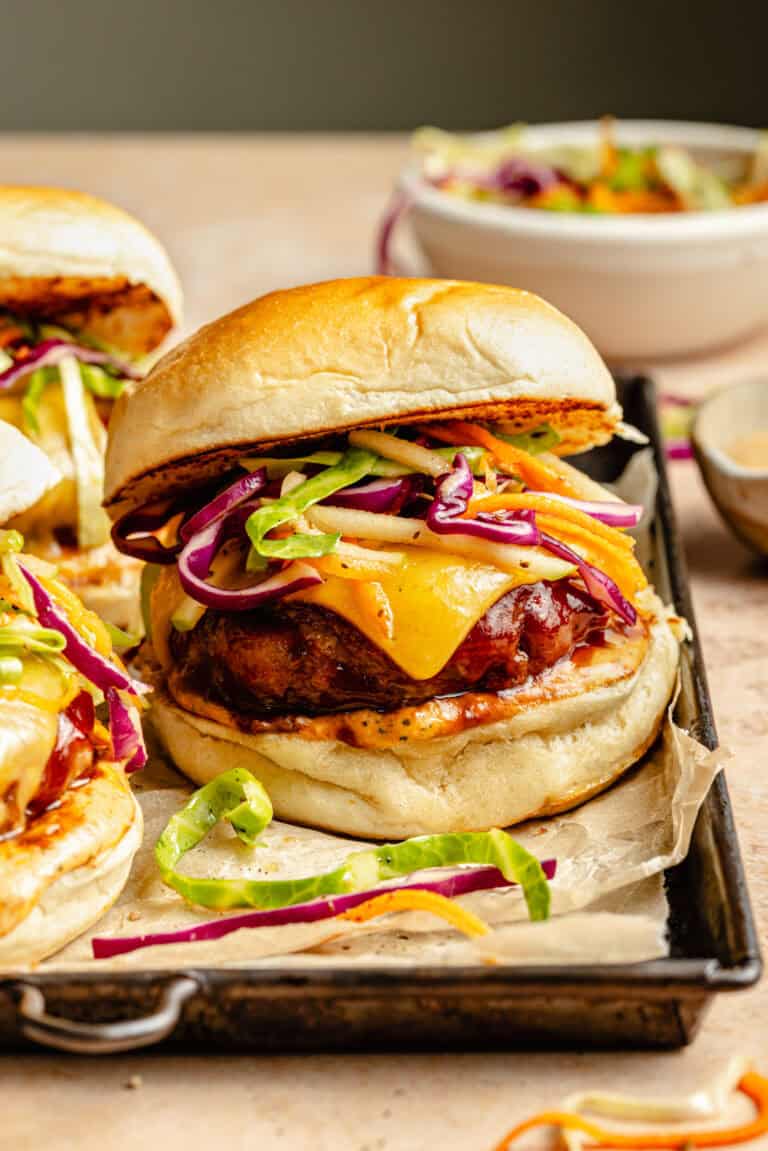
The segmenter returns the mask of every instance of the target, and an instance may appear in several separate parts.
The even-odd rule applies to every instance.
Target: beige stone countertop
[[[678,1092],[711,1079],[734,1052],[752,1055],[768,1075],[768,980],[750,992],[719,997],[692,1047],[672,1053],[289,1056],[281,1057],[144,1054],[98,1059],[32,1054],[0,1058],[0,1148],[118,1151],[157,1147],[167,1151],[205,1147],[240,1151],[271,1147],[320,1151],[409,1151],[433,1146],[443,1151],[489,1151],[514,1122],[582,1087],[649,1092]],[[188,329],[272,287],[371,271],[374,227],[403,154],[403,139],[395,136],[7,137],[0,138],[3,181],[80,187],[115,200],[137,214],[166,241],[186,287]],[[721,740],[734,754],[728,776],[760,934],[768,937],[768,567],[762,567],[722,528],[691,462],[671,465],[674,494],[691,573],[693,592]],[[714,357],[652,368],[662,388],[691,394],[768,370],[768,335]],[[750,1146],[768,1149],[768,1137]]]

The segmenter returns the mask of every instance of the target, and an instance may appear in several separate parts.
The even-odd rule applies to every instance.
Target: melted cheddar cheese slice
[[[330,576],[324,582],[297,593],[290,598],[328,608],[352,623],[412,678],[422,680],[434,676],[443,668],[478,621],[501,596],[518,585],[537,581],[534,551],[531,567],[513,572],[506,572],[465,557],[444,554],[414,547],[401,547],[405,562],[378,580],[391,605],[392,634],[388,637],[375,611],[367,610],[365,599],[358,594],[356,581]]]
[[[324,607],[345,618],[382,650],[413,679],[422,680],[436,675],[448,662],[471,630],[499,598],[516,586],[552,578],[552,557],[543,554],[543,571],[537,568],[537,550],[531,547],[529,567],[505,571],[470,558],[407,546],[398,547],[405,561],[377,580],[388,602],[386,627],[375,598],[359,594],[366,582],[326,575],[323,583],[298,591],[282,602],[300,601]],[[172,662],[168,642],[172,617],[185,599],[176,567],[163,567],[157,574],[149,599],[149,628],[155,653],[162,667],[169,668]],[[563,576],[572,570],[563,564]]]

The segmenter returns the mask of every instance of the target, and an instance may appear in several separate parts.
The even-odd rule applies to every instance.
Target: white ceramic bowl
[[[415,197],[410,219],[417,239],[434,275],[508,284],[531,290],[549,300],[582,326],[607,358],[623,361],[682,354],[719,347],[746,336],[768,321],[768,203],[724,211],[661,215],[603,216],[546,212],[464,200],[424,183],[416,166],[406,167],[400,184]],[[737,161],[753,150],[759,135],[752,130],[728,126],[658,121],[627,121],[617,123],[617,141],[629,145],[676,144],[690,148],[699,158]],[[594,121],[527,128],[525,144],[535,147],[594,142],[598,128]]]
[[[768,555],[768,467],[761,469],[746,468],[737,463],[728,453],[729,446],[736,440],[755,432],[768,432],[768,378],[740,383],[723,389],[708,398],[698,409],[692,429],[692,442],[697,462],[708,491],[724,520],[739,539],[761,555]]]

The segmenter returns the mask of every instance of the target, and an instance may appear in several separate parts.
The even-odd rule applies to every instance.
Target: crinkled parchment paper
[[[152,849],[167,819],[184,801],[191,788],[156,755],[137,783],[146,823],[144,843],[136,859],[128,885],[115,906],[89,935],[83,936],[43,965],[48,969],[178,968],[185,966],[247,966],[271,964],[278,955],[282,966],[361,964],[389,965],[447,963],[635,962],[666,954],[665,929],[667,906],[662,887],[662,872],[686,856],[696,814],[724,758],[721,752],[709,752],[667,719],[662,739],[645,760],[607,792],[568,814],[523,825],[514,832],[518,839],[540,858],[557,858],[557,874],[551,885],[553,918],[546,924],[529,924],[523,900],[517,888],[476,893],[459,900],[493,927],[491,933],[474,941],[466,939],[424,912],[405,912],[363,925],[333,919],[313,924],[241,930],[216,941],[155,946],[98,962],[91,957],[91,935],[133,935],[173,930],[216,916],[191,907],[161,882]],[[260,846],[248,850],[227,826],[220,825],[183,863],[187,873],[207,876],[248,875],[270,879],[317,872],[337,866],[360,842],[275,821],[265,832]]]
[[[273,966],[277,955],[281,967],[494,963],[627,963],[655,958],[667,953],[665,930],[668,910],[663,888],[663,871],[685,858],[697,812],[726,756],[708,751],[671,722],[671,707],[660,740],[643,761],[608,791],[571,812],[516,828],[514,835],[539,858],[557,859],[557,874],[552,883],[552,917],[547,923],[529,924],[522,896],[516,888],[476,893],[459,900],[491,926],[490,934],[470,941],[424,912],[401,913],[362,925],[336,919],[312,924],[240,930],[216,941],[154,946],[103,961],[91,958],[91,935],[134,935],[173,930],[216,917],[193,907],[161,883],[153,854],[154,844],[168,818],[184,801],[191,787],[155,753],[141,776],[134,778],[145,815],[145,838],[123,896],[90,934],[82,937],[43,965],[47,969],[92,969]],[[275,821],[265,832],[260,846],[248,850],[227,826],[219,826],[183,863],[188,874],[274,878],[316,873],[336,866],[359,842]],[[652,506],[655,484],[648,453],[640,452],[617,486],[624,498]],[[638,554],[648,557],[648,533],[640,530]]]

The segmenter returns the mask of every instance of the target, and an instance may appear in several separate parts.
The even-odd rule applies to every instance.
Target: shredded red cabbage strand
[[[643,505],[629,504],[617,500],[591,501],[576,499],[556,493],[531,491],[526,493],[535,496],[541,496],[564,504],[574,508],[609,526],[617,527],[636,527],[643,514]]]
[[[142,376],[132,365],[116,359],[109,354],[100,350],[58,339],[47,339],[31,348],[25,356],[14,361],[12,365],[0,374],[0,389],[7,389],[26,376],[43,367],[55,365],[65,358],[72,357],[84,363],[108,367],[126,379],[138,379]]]
[[[630,625],[634,625],[637,618],[636,610],[623,595],[618,587],[610,577],[589,563],[576,552],[560,541],[544,533],[541,533],[541,545],[548,550],[562,559],[574,564],[578,568],[579,574],[589,592],[595,599],[604,604]]]
[[[292,924],[316,922],[335,917],[383,893],[399,890],[425,890],[451,898],[479,891],[514,886],[507,881],[501,871],[493,867],[466,868],[445,878],[392,885],[265,911],[254,911],[201,922],[192,926],[171,931],[126,937],[96,937],[92,939],[93,958],[104,959],[152,946],[179,943],[184,943],[218,939],[243,928],[271,927]],[[547,879],[552,879],[556,871],[556,860],[544,860],[541,865]]]
[[[142,730],[139,722],[135,720],[131,710],[125,703],[116,689],[109,687],[105,693],[109,709],[109,725],[114,757],[117,761],[125,763],[125,769],[128,774],[143,768],[148,760]]]
[[[437,534],[454,534],[475,537],[503,544],[536,545],[540,543],[540,534],[534,519],[517,515],[513,518],[506,514],[481,513],[472,519],[461,518],[466,511],[474,489],[472,472],[465,457],[459,452],[453,460],[453,469],[437,479],[434,499],[430,505],[426,517],[429,528]]]
[[[37,578],[20,562],[18,566],[31,589],[36,612],[41,625],[58,631],[65,639],[64,654],[78,671],[105,694],[109,688],[114,688],[135,696],[145,694],[150,688],[131,677],[88,645],[55,605],[53,599]]]
[[[281,571],[251,586],[240,589],[217,588],[208,582],[211,566],[216,554],[228,531],[229,516],[225,516],[212,521],[187,542],[178,559],[179,578],[185,591],[191,598],[207,607],[227,611],[247,611],[323,580],[317,569],[299,561],[292,562]],[[232,515],[237,516],[238,508]]]
[[[267,470],[262,467],[239,478],[196,513],[182,525],[179,533],[181,540],[185,543],[189,542],[193,536],[207,527],[214,521],[219,519],[247,500],[252,498],[264,489],[267,482]]]
[[[407,477],[377,479],[365,484],[354,485],[341,489],[325,499],[321,503],[335,506],[380,513],[389,511],[410,485]]]

